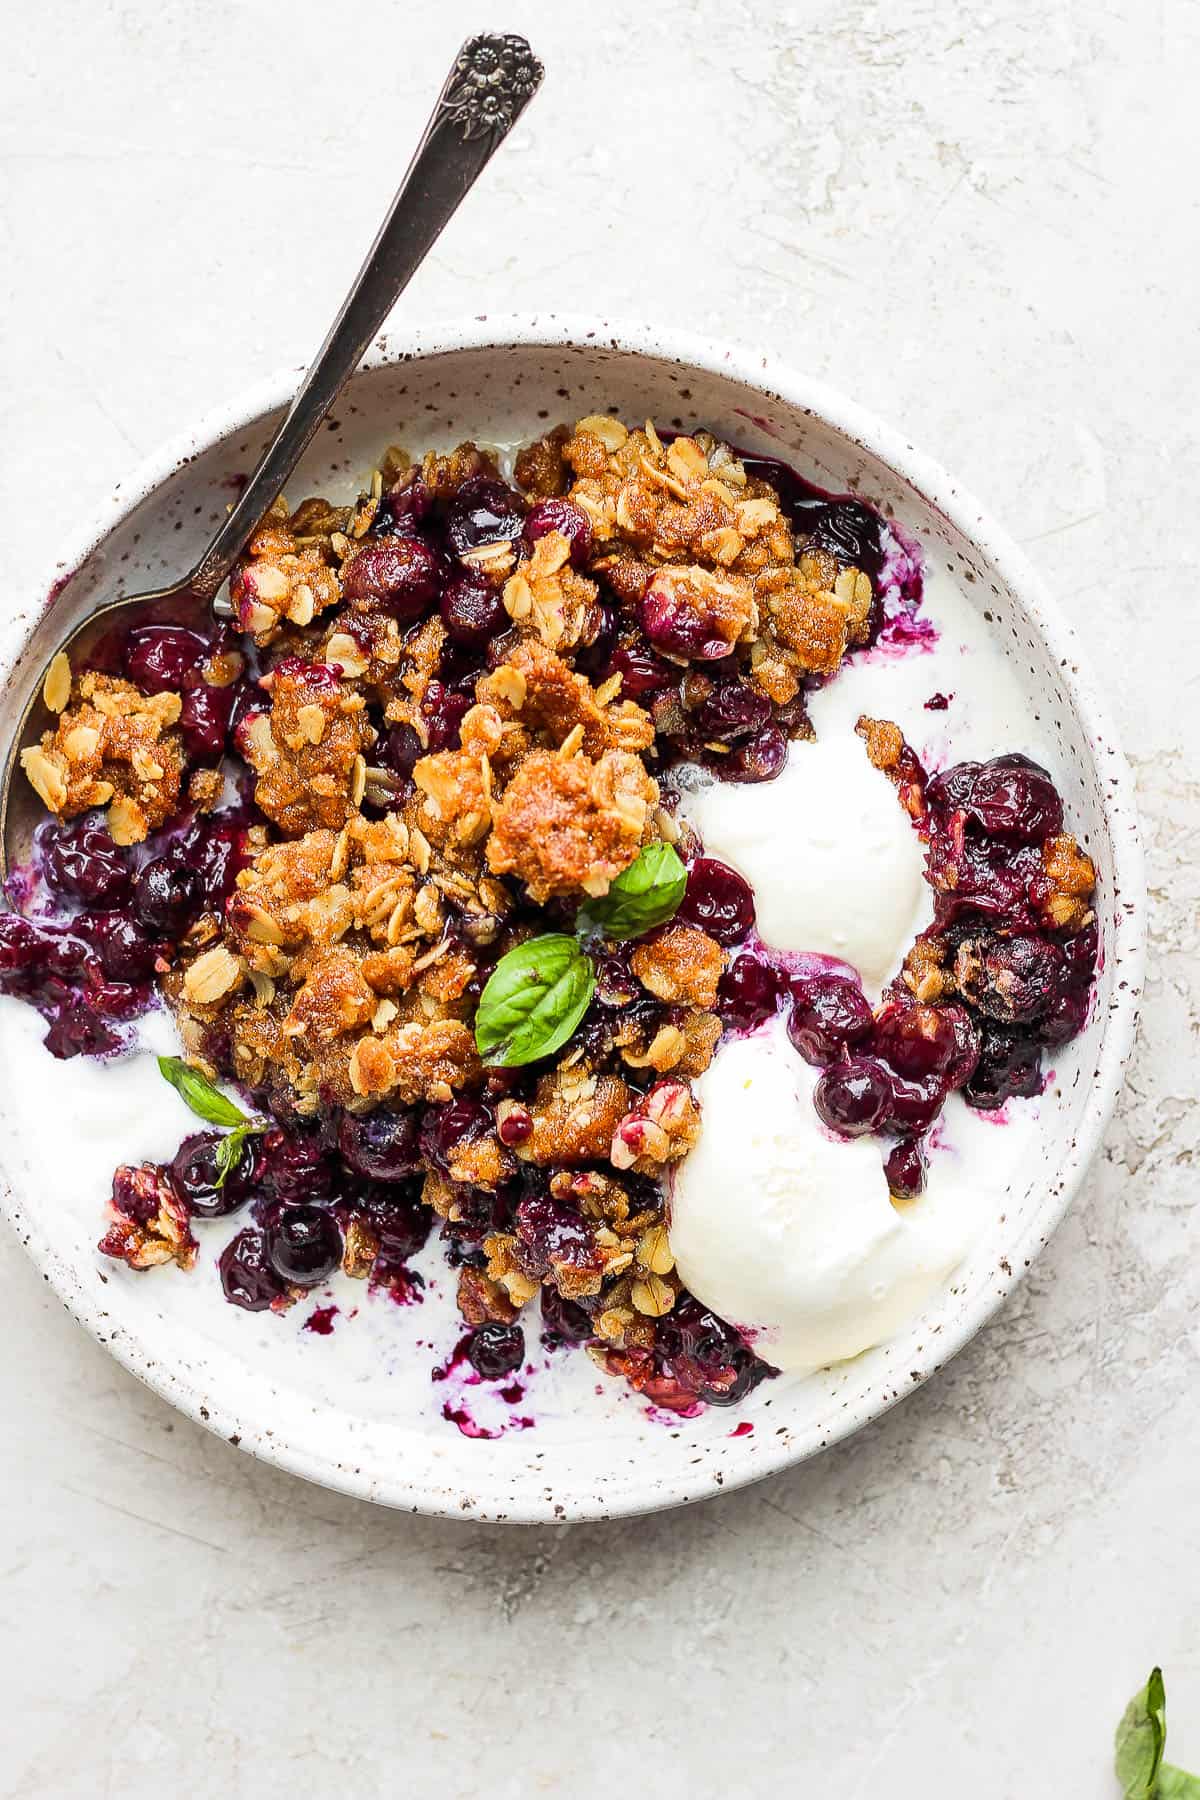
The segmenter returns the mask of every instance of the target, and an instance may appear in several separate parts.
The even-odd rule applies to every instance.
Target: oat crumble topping
[[[551,1341],[587,1341],[601,1365],[673,1409],[739,1398],[767,1371],[735,1333],[681,1290],[667,1231],[663,1180],[703,1128],[693,1088],[726,1030],[754,1020],[745,936],[693,911],[597,952],[596,998],[564,1046],[525,1069],[485,1066],[473,1029],[481,992],[498,960],[542,931],[565,931],[655,844],[697,853],[673,815],[670,770],[692,760],[733,781],[770,779],[789,741],[811,735],[803,694],[879,627],[878,564],[801,528],[770,471],[703,431],[672,437],[598,413],[554,428],[518,454],[513,488],[488,450],[469,443],[418,458],[392,448],[354,505],[277,502],[251,539],[230,586],[239,629],[191,653],[181,637],[149,652],[161,682],[51,665],[44,695],[57,723],[21,761],[46,809],[63,823],[100,808],[113,845],[148,847],[134,872],[112,865],[112,893],[137,892],[150,950],[108,985],[156,982],[174,1011],[189,1060],[211,1079],[226,1078],[278,1124],[252,1139],[225,1187],[212,1172],[213,1144],[189,1140],[172,1166],[118,1170],[103,1251],[136,1269],[197,1258],[191,1220],[254,1201],[254,1219],[221,1256],[225,1293],[249,1308],[286,1309],[320,1267],[400,1287],[406,1262],[436,1220],[455,1262],[462,1319],[496,1345],[539,1296]],[[932,1044],[954,1010],[982,1022],[990,1095],[1027,1090],[1029,990],[1093,933],[1094,866],[1056,816],[1038,820],[1012,855],[1020,886],[982,860],[968,788],[942,795],[891,722],[863,719],[864,747],[926,838],[939,919],[915,944],[880,1018],[903,1002],[906,1030]],[[1054,952],[1038,956],[988,921],[1002,905],[1022,908],[1020,932]],[[244,772],[240,806],[224,807],[221,753]],[[1063,987],[1063,1032],[1080,1024],[1079,979]]]

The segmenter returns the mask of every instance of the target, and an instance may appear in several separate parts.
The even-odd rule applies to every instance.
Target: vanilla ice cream
[[[754,1349],[781,1369],[810,1372],[879,1344],[915,1316],[963,1256],[980,1222],[954,1161],[934,1159],[926,1194],[898,1208],[891,1200],[881,1161],[886,1146],[872,1136],[844,1142],[826,1131],[812,1107],[811,1094],[817,1074],[791,1047],[781,1019],[765,1030],[724,1044],[696,1087],[702,1110],[702,1137],[675,1173],[668,1232],[680,1275],[695,1297],[731,1323],[751,1330]]]
[[[782,951],[819,953],[839,958],[856,968],[867,991],[876,993],[895,973],[929,906],[922,876],[922,846],[887,777],[870,764],[862,740],[844,730],[816,740],[792,744],[785,767],[775,780],[751,786],[712,781],[684,792],[681,809],[703,840],[706,853],[735,867],[754,888],[758,933],[769,946]]]

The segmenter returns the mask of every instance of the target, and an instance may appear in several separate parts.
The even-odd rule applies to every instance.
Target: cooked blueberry
[[[102,971],[111,982],[136,983],[147,981],[153,975],[158,952],[156,943],[141,924],[127,913],[115,911],[96,915],[87,922],[87,935],[96,950]]]
[[[150,861],[139,871],[134,884],[133,905],[139,919],[149,931],[160,936],[175,939],[180,937],[204,901],[204,880],[196,868],[163,857]]]
[[[983,937],[967,939],[958,948],[954,967],[958,988],[968,1001],[989,1017],[1008,1024],[1029,1022],[1041,1016],[1057,996],[1063,979],[1063,953],[1049,940],[1030,933],[1016,933],[1007,937]]]
[[[882,1065],[868,1058],[854,1058],[824,1070],[815,1087],[813,1098],[816,1111],[825,1124],[841,1135],[853,1137],[877,1131],[890,1119],[892,1108],[892,1083]]]
[[[735,1330],[689,1295],[683,1298],[673,1311],[657,1324],[656,1349],[674,1380],[686,1391],[707,1404],[720,1406],[736,1404],[769,1372],[767,1365],[758,1359]]]
[[[125,672],[129,679],[147,695],[180,690],[186,677],[210,655],[211,643],[205,635],[178,624],[148,624],[132,627],[126,640],[123,659]]]
[[[753,891],[743,877],[727,865],[714,858],[698,857],[689,866],[685,895],[676,916],[701,928],[722,945],[733,945],[745,938],[755,923],[755,908]]]
[[[771,720],[772,708],[768,697],[759,689],[737,680],[728,680],[715,685],[709,695],[699,705],[696,715],[697,735],[703,743],[715,742],[732,745],[759,733]]]
[[[59,895],[95,909],[108,909],[120,906],[130,891],[130,875],[124,856],[109,834],[96,824],[84,819],[66,826],[51,828],[41,841],[42,870],[47,884]]]
[[[415,1109],[405,1108],[391,1110],[379,1109],[361,1116],[346,1112],[341,1117],[338,1132],[338,1148],[349,1167],[365,1177],[391,1182],[413,1174],[421,1167],[419,1136],[419,1115]]]
[[[523,534],[530,545],[554,530],[561,533],[568,541],[572,564],[579,569],[586,566],[592,550],[592,526],[587,516],[579,506],[569,499],[554,497],[535,503],[524,522]]]
[[[626,698],[634,699],[666,689],[679,679],[679,671],[676,666],[663,660],[647,647],[638,645],[633,647],[621,646],[613,651],[605,675],[620,673],[622,679],[620,694]]]
[[[261,1139],[259,1155],[259,1178],[266,1189],[278,1199],[291,1203],[327,1198],[334,1193],[337,1183],[337,1163],[318,1136],[289,1131],[274,1125]]]
[[[552,1284],[543,1286],[540,1291],[542,1316],[547,1338],[571,1344],[584,1343],[596,1333],[591,1318],[581,1305],[563,1298]]]
[[[429,1107],[420,1131],[420,1144],[422,1152],[428,1162],[443,1173],[447,1173],[456,1147],[460,1144],[476,1142],[493,1128],[493,1115],[484,1105],[468,1098],[461,1098],[444,1105]]]
[[[786,990],[786,978],[766,960],[752,954],[744,954],[728,967],[721,976],[718,989],[718,1011],[726,1028],[736,1030],[753,1030],[774,1015]]]
[[[985,1028],[978,1066],[963,1090],[964,1099],[973,1107],[986,1110],[998,1108],[1010,1097],[1030,1097],[1042,1092],[1041,1049],[1036,1040],[1017,1031],[990,1024]]]
[[[342,1254],[342,1236],[336,1219],[329,1209],[313,1205],[287,1205],[274,1212],[265,1230],[266,1255],[272,1268],[284,1283],[308,1287],[328,1279],[340,1265]]]
[[[187,753],[195,761],[208,763],[217,762],[224,753],[235,694],[234,686],[218,687],[201,682],[183,692],[180,728]]]
[[[792,1003],[788,1025],[789,1038],[800,1054],[811,1064],[821,1066],[832,1063],[852,1046],[862,1043],[871,1034],[873,1015],[861,988],[847,978],[829,975],[796,979],[791,983]]]
[[[508,627],[510,622],[499,592],[481,578],[469,572],[464,571],[450,578],[442,594],[439,610],[448,635],[455,644],[470,649],[481,649],[499,631]]]
[[[920,1137],[907,1137],[899,1140],[887,1155],[884,1166],[890,1192],[898,1198],[914,1199],[924,1191],[928,1167],[927,1156]]]
[[[203,1218],[224,1216],[236,1210],[246,1202],[254,1176],[257,1158],[253,1141],[243,1143],[236,1161],[222,1184],[218,1187],[217,1151],[224,1134],[214,1132],[193,1134],[184,1140],[170,1165],[173,1181],[191,1213]]]
[[[286,1285],[268,1260],[263,1232],[254,1227],[246,1227],[233,1238],[221,1253],[218,1265],[223,1292],[228,1301],[252,1312],[264,1311],[286,1295]]]
[[[520,1325],[489,1321],[475,1328],[466,1341],[466,1355],[472,1366],[481,1377],[488,1380],[499,1380],[520,1368],[525,1352],[524,1335]]]
[[[416,618],[436,600],[440,586],[441,574],[438,556],[422,539],[411,537],[389,537],[366,543],[345,566],[342,582],[343,595],[348,600],[375,604],[402,621]]]
[[[670,656],[688,660],[713,661],[728,657],[732,646],[721,636],[715,619],[702,607],[691,605],[676,588],[673,582],[655,577],[651,582],[641,603],[639,617],[645,636],[656,649]]]
[[[949,1090],[945,1077],[935,1074],[908,1078],[893,1073],[890,1077],[890,1098],[887,1111],[887,1125],[904,1132],[919,1135],[929,1130],[944,1106]]]
[[[520,496],[501,481],[482,475],[469,478],[446,507],[445,533],[448,546],[457,555],[489,543],[513,540],[521,535],[526,517],[525,506]]]
[[[769,724],[754,735],[739,742],[730,753],[712,762],[711,766],[722,779],[745,784],[766,782],[775,779],[781,772],[787,759],[788,745],[783,731],[776,724]]]
[[[1036,843],[1061,831],[1063,812],[1061,799],[1048,772],[1030,759],[1016,752],[983,763],[963,762],[930,779],[925,796],[931,805],[950,812],[962,812],[988,836],[1009,838],[1021,843]]]

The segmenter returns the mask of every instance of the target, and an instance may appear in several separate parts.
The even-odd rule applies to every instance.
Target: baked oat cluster
[[[666,438],[601,414],[552,430],[517,456],[514,483],[473,443],[415,461],[393,449],[354,506],[278,503],[253,537],[230,585],[237,627],[206,636],[179,622],[138,628],[119,673],[54,665],[44,695],[58,722],[25,757],[26,773],[54,819],[42,848],[44,879],[81,917],[0,937],[0,977],[44,1007],[57,1055],[113,1048],[120,1019],[165,994],[197,1075],[237,1085],[252,1113],[234,1146],[211,1131],[189,1138],[170,1167],[119,1171],[103,1250],[137,1268],[195,1260],[190,1220],[252,1209],[220,1260],[227,1297],[248,1308],[281,1310],[336,1268],[411,1296],[410,1257],[437,1223],[453,1263],[477,1369],[503,1373],[521,1359],[519,1318],[537,1299],[550,1341],[586,1342],[605,1367],[670,1409],[738,1399],[767,1371],[736,1333],[681,1290],[665,1226],[663,1178],[696,1141],[702,1122],[693,1090],[724,1030],[753,1020],[755,981],[780,998],[742,945],[754,919],[752,894],[733,872],[703,858],[674,815],[670,770],[687,761],[730,781],[767,781],[782,768],[789,739],[810,736],[804,692],[879,628],[879,520],[855,501],[796,516],[776,475],[703,432]],[[551,1053],[501,1067],[477,1045],[479,998],[498,962],[541,935],[585,930],[596,984],[573,1032]],[[983,935],[957,932],[917,944],[905,976],[919,1005],[1001,1003],[1007,971],[992,968]],[[610,937],[585,922],[638,860],[658,845],[675,846],[693,871],[678,911],[649,930]],[[1046,920],[1059,934],[1083,930],[1094,873],[1071,839],[1057,834],[1043,853]],[[864,720],[867,749],[923,823],[928,783],[893,726]],[[63,996],[91,984],[91,1027]],[[241,786],[236,803],[222,801],[221,760]],[[934,841],[935,883],[959,878]]]

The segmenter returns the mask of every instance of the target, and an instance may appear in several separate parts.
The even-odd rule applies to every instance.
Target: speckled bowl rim
[[[1145,883],[1132,777],[1077,637],[1020,548],[945,469],[870,411],[767,353],[729,346],[673,329],[573,315],[530,314],[454,320],[384,332],[363,361],[365,369],[463,351],[545,348],[603,349],[654,358],[739,381],[771,400],[823,422],[889,469],[961,533],[1004,583],[1054,659],[1080,722],[1087,759],[1095,766],[1103,750],[1102,807],[1112,849],[1111,881],[1121,897],[1109,953],[1120,960],[1124,977],[1105,1018],[1091,1087],[1069,1152],[986,1294],[947,1329],[921,1381],[935,1373],[994,1315],[1064,1216],[1113,1114],[1135,1038],[1145,952]],[[217,1402],[191,1375],[167,1369],[128,1329],[113,1338],[102,1307],[85,1293],[70,1260],[58,1252],[5,1182],[0,1181],[0,1205],[36,1265],[71,1313],[120,1363],[181,1412],[241,1449],[315,1483],[394,1508],[457,1518],[495,1518],[483,1482],[478,1497],[465,1496],[412,1470],[381,1475],[312,1454],[270,1425]],[[724,1439],[721,1471],[707,1463],[692,1475],[664,1478],[648,1457],[643,1474],[617,1482],[610,1494],[553,1492],[545,1484],[545,1471],[530,1475],[528,1494],[508,1501],[503,1517],[513,1523],[563,1522],[625,1516],[683,1504],[760,1480],[843,1440],[890,1409],[902,1396],[888,1387],[863,1396],[813,1443],[791,1435],[744,1452],[751,1439]],[[0,681],[11,676],[57,582],[80,566],[125,515],[200,453],[291,399],[301,370],[289,369],[258,382],[149,454],[60,550],[50,568],[17,601],[30,625],[12,658],[0,663]]]

